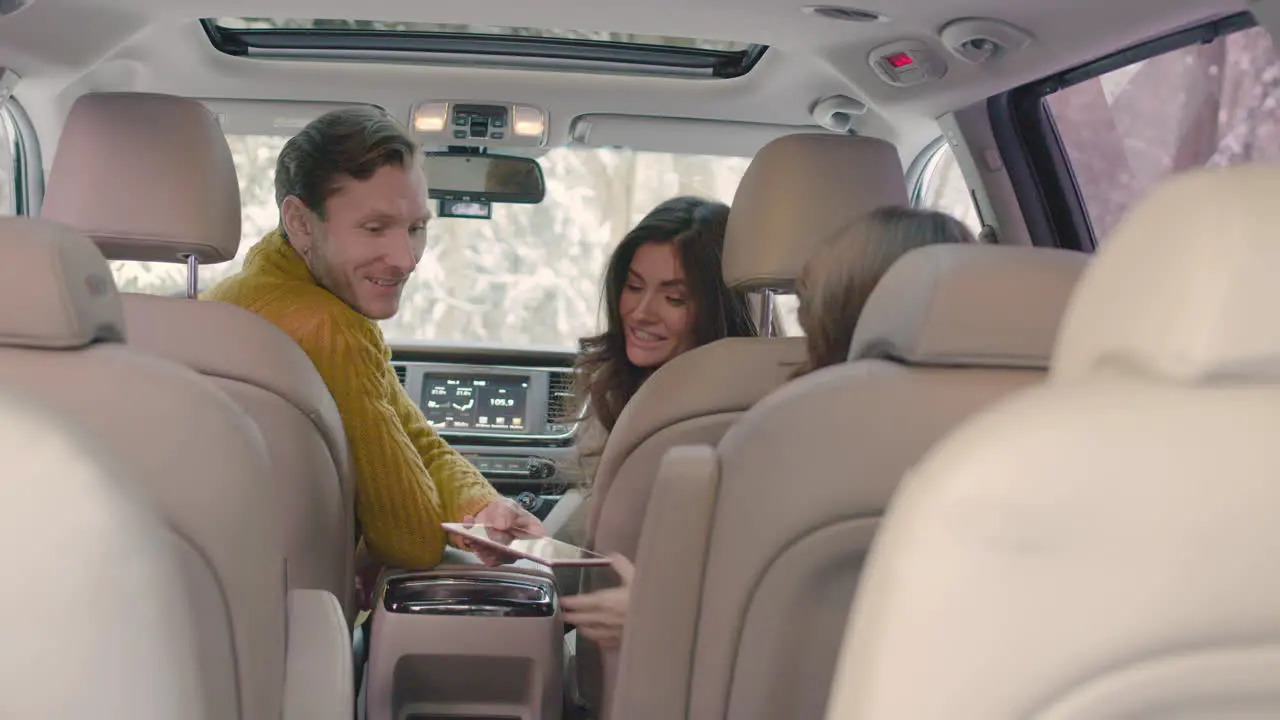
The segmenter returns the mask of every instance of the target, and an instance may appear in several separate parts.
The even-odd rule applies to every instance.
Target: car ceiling
[[[939,133],[934,118],[1009,88],[1171,30],[1245,8],[1242,0],[861,0],[847,5],[884,14],[885,22],[861,23],[836,21],[801,12],[806,0],[467,0],[366,0],[354,6],[347,0],[107,0],[34,0],[25,8],[0,20],[0,65],[16,70],[23,78],[16,93],[38,128],[47,163],[64,115],[76,96],[91,90],[133,90],[212,98],[377,103],[407,120],[413,106],[426,99],[478,99],[535,104],[550,111],[552,144],[567,143],[570,121],[582,113],[604,113],[743,121],[801,128],[815,124],[808,110],[819,98],[840,93],[866,102],[872,110],[858,120],[858,131],[897,142],[907,160]],[[222,16],[326,18],[441,22],[659,34],[762,43],[770,47],[759,64],[742,78],[710,80],[379,63],[292,61],[231,57],[212,48],[198,18]],[[940,48],[936,32],[945,22],[964,17],[997,18],[1029,30],[1035,39],[1025,50],[985,66],[968,65],[952,57],[946,77],[922,86],[900,90],[881,81],[866,62],[869,51],[889,40],[920,39]]]

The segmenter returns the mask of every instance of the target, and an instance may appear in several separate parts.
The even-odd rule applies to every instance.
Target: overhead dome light
[[[513,132],[518,136],[537,138],[543,137],[546,130],[546,121],[543,111],[538,108],[522,105],[515,105],[514,112]]]
[[[426,133],[442,132],[446,126],[448,111],[448,102],[431,102],[422,104],[414,111],[413,122],[414,129],[419,132]]]
[[[865,23],[882,21],[888,19],[884,16],[872,11],[849,7],[829,5],[812,5],[801,8],[805,13],[829,19],[852,22],[860,22]]]

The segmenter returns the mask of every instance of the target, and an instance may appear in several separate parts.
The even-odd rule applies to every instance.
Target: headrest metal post
[[[776,297],[774,289],[764,289],[762,293],[761,332],[763,337],[774,337],[774,320],[776,304]]]
[[[198,294],[198,277],[199,261],[195,254],[186,254],[185,257],[187,264],[187,299],[196,299]]]

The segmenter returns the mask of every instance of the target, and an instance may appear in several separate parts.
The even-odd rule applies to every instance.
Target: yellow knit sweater
[[[202,299],[229,302],[261,315],[288,334],[311,358],[337,404],[352,454],[357,480],[357,512],[368,548],[376,559],[391,566],[419,569],[439,563],[447,539],[439,523],[460,521],[501,496],[471,464],[439,437],[397,379],[390,365],[391,354],[378,325],[317,284],[302,259],[278,232],[272,232],[249,251],[242,270],[201,295]]]

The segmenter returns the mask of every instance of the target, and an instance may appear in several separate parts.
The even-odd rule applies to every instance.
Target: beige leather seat
[[[1087,255],[1060,250],[982,245],[936,245],[911,251],[894,264],[870,296],[853,338],[850,361],[797,379],[757,403],[716,446],[674,449],[664,461],[646,520],[621,663],[613,720],[672,717],[694,720],[821,719],[845,621],[867,548],[900,477],[943,434],[966,417],[1008,393],[1042,380],[1059,320]]]
[[[829,718],[843,720],[1186,718],[1274,718],[1280,716],[1280,549],[1280,336],[1273,321],[1280,298],[1277,194],[1280,190],[1280,167],[1242,167],[1195,172],[1163,185],[1121,222],[1083,278],[1066,314],[1047,384],[1006,399],[950,434],[911,472],[892,504],[868,564],[836,675]]]
[[[126,479],[119,476],[119,465],[67,418],[56,416],[31,401],[15,397],[0,387],[0,566],[8,580],[0,597],[0,613],[10,619],[5,635],[5,652],[0,655],[0,717],[34,720],[164,720],[205,718],[191,606],[175,548],[181,541],[136,497]]]
[[[595,474],[587,534],[594,549],[634,558],[659,460],[672,446],[696,443],[715,443],[736,419],[762,397],[785,382],[804,357],[804,341],[799,338],[734,338],[719,341],[680,355],[653,375],[626,406],[607,442]],[[751,290],[790,290],[811,249],[864,213],[883,205],[905,205],[908,201],[899,154],[891,144],[875,138],[809,134],[781,137],[762,148],[749,166],[736,193],[726,232],[723,272],[729,286]],[[612,676],[612,658],[601,658],[595,645],[580,638],[576,661],[580,695],[593,707],[607,707],[602,690],[604,679]],[[611,572],[584,573],[584,592],[617,582]]]
[[[284,528],[289,587],[323,589],[340,598],[349,621],[353,616],[354,480],[343,427],[335,403],[309,358],[289,337],[261,317],[229,304],[125,293],[123,299],[130,344],[188,366],[211,378],[255,420],[265,439],[272,464],[279,524]],[[42,216],[65,223],[92,237],[109,259],[185,263],[189,255],[206,264],[231,260],[238,251],[241,228],[239,186],[228,145],[214,117],[200,102],[171,96],[128,93],[97,93],[79,97],[70,112],[52,166]]]
[[[24,218],[0,218],[0,387],[20,388],[61,415],[76,417],[86,433],[119,458],[119,469],[157,509],[175,535],[195,619],[207,716],[259,720],[300,717],[349,718],[352,707],[350,639],[334,596],[322,590],[288,590],[270,467],[261,435],[250,418],[207,379],[185,367],[125,346],[122,305],[103,256],[87,238],[57,224]],[[52,562],[72,562],[73,572],[85,559],[64,557],[57,547],[26,547]],[[60,507],[26,507],[35,516],[58,514]],[[38,589],[30,601],[40,602]]]

